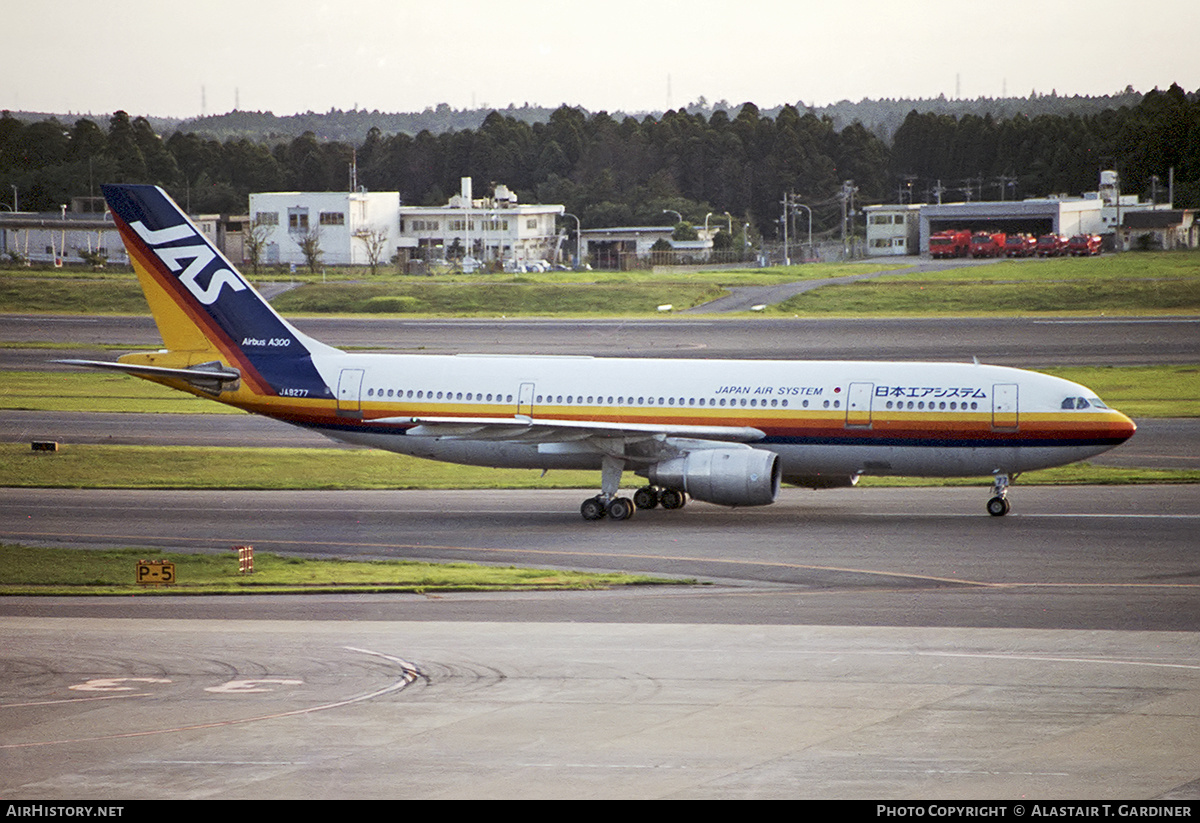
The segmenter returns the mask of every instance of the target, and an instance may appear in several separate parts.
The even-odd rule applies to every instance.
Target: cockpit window
[[[1088,398],[1082,397],[1068,397],[1063,400],[1060,408],[1067,409],[1085,409],[1090,408],[1107,409],[1108,407],[1097,397],[1092,397]]]

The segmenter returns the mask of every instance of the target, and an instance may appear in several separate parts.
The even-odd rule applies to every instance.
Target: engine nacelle
[[[695,499],[728,506],[753,506],[773,503],[780,487],[780,468],[777,455],[773,452],[757,449],[703,449],[690,452],[683,456],[664,461],[650,467],[647,475],[651,482],[665,487],[684,491]]]

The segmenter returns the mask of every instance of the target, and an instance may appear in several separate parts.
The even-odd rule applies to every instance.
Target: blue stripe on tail
[[[147,185],[103,185],[102,190],[113,214],[123,223],[122,236],[132,256],[143,261],[156,281],[167,291],[218,349],[238,361],[232,364],[242,370],[253,369],[272,393],[313,398],[333,398],[332,392],[311,362],[314,349],[334,351],[299,332],[277,314],[216,247],[212,245],[162,189]]]

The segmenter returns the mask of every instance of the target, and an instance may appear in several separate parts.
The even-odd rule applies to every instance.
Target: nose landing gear
[[[1007,493],[1010,480],[1008,474],[996,473],[992,489],[993,497],[988,500],[986,507],[989,515],[999,517],[1008,514],[1010,510],[1010,504],[1007,498]]]

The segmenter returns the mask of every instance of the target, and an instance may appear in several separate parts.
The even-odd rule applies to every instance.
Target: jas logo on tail
[[[224,267],[211,273],[207,286],[201,286],[197,279],[213,261],[218,259],[217,254],[186,223],[157,230],[150,230],[139,220],[130,225],[172,272],[181,272],[179,279],[192,294],[204,305],[211,305],[219,299],[222,290],[226,285],[236,292],[245,291],[248,287],[234,272]],[[161,247],[160,245],[192,238],[199,241],[193,245]],[[191,263],[184,267],[184,260]]]

